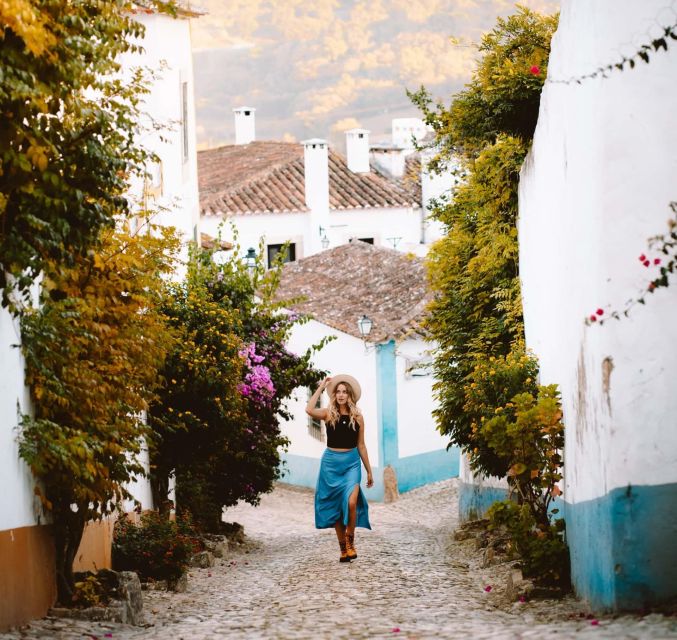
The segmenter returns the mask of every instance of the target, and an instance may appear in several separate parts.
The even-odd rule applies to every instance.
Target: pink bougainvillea
[[[263,356],[257,354],[255,344],[251,343],[239,352],[239,355],[245,359],[248,371],[245,376],[243,382],[238,385],[238,390],[242,395],[250,398],[255,402],[259,404],[269,404],[275,393],[275,388],[271,378],[270,371],[265,365],[261,364],[264,360]]]

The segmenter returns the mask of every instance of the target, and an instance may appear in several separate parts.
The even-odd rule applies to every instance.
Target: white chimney
[[[250,107],[243,106],[233,109],[235,124],[235,145],[241,145],[247,144],[255,140],[255,109]]]
[[[404,148],[409,151],[414,149],[412,138],[418,142],[426,136],[427,130],[425,123],[419,118],[397,118],[392,120],[392,140],[393,144]]]
[[[310,217],[308,235],[308,246],[304,252],[305,256],[322,251],[322,237],[328,237],[329,223],[329,179],[328,144],[326,140],[320,139],[311,139],[302,142],[304,149],[304,177],[306,206],[310,209]]]
[[[392,178],[402,178],[405,171],[405,164],[406,156],[405,149],[390,143],[380,143],[371,146],[370,150],[371,158],[378,168]]]
[[[347,164],[350,171],[354,173],[367,173],[370,171],[369,160],[369,130],[356,128],[346,131],[346,146]]]

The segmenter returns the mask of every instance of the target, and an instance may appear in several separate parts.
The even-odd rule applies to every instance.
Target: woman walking
[[[367,488],[373,486],[373,477],[364,438],[364,419],[357,405],[362,392],[356,379],[346,373],[323,380],[308,402],[305,413],[326,423],[327,447],[322,456],[315,498],[315,528],[335,528],[341,552],[340,562],[349,562],[357,557],[354,540],[356,526],[371,529],[368,514],[368,504],[360,487],[361,475],[361,460],[367,472]],[[316,408],[318,400],[326,388],[330,401],[326,408]]]

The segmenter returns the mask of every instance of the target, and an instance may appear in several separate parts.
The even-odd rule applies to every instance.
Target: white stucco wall
[[[374,245],[393,249],[393,242],[387,238],[400,238],[396,247],[399,251],[418,251],[421,235],[421,210],[408,208],[376,208],[369,209],[329,211],[329,227],[323,227],[330,242],[329,248],[347,243],[351,238],[374,238]],[[266,244],[279,244],[289,241],[296,244],[296,260],[314,253],[310,235],[316,235],[319,239],[319,226],[312,223],[309,213],[275,213],[232,216],[224,220],[223,216],[213,215],[202,217],[201,230],[213,237],[217,237],[220,227],[222,240],[232,241],[233,235],[231,221],[237,230],[237,241],[243,254],[249,247],[258,248],[260,238],[264,238]]]
[[[430,217],[430,208],[434,200],[442,203],[451,201],[453,187],[459,182],[456,174],[460,168],[460,163],[456,161],[450,161],[446,170],[440,173],[433,172],[428,169],[428,165],[436,153],[434,149],[422,153],[421,160],[421,194],[422,206],[426,216],[424,235],[424,244],[430,244],[446,235],[446,227],[440,222]]]
[[[195,226],[200,224],[196,158],[194,88],[189,20],[157,14],[138,14],[134,17],[147,28],[142,44],[144,50],[143,54],[128,55],[123,58],[125,73],[130,73],[134,67],[143,66],[151,69],[158,74],[158,79],[153,82],[150,93],[144,98],[143,111],[151,115],[153,120],[166,128],[158,132],[147,132],[139,142],[148,149],[158,154],[161,160],[162,172],[161,189],[151,189],[155,194],[149,198],[149,207],[156,207],[161,212],[153,219],[156,223],[177,228],[185,241],[195,240]],[[187,82],[188,152],[184,161],[182,123],[182,85]],[[133,185],[137,198],[142,191],[140,185]]]
[[[674,389],[677,372],[677,284],[647,296],[647,306],[637,305],[626,319],[585,327],[584,318],[599,309],[623,309],[625,302],[645,289],[658,268],[641,266],[637,256],[647,252],[647,238],[667,232],[668,203],[677,199],[677,91],[673,90],[677,71],[677,46],[669,39],[669,51],[652,52],[649,65],[639,61],[636,69],[610,72],[609,77],[570,84],[547,83],[543,92],[538,126],[532,149],[523,168],[520,186],[519,240],[527,342],[541,360],[541,382],[561,385],[566,426],[565,499],[574,503],[596,498],[626,485],[657,485],[677,482],[677,395]],[[582,75],[636,51],[641,44],[650,42],[665,1],[599,0],[564,0],[548,71],[550,80]]]
[[[20,343],[18,325],[5,309],[0,309],[0,375],[0,488],[0,531],[37,524],[36,514],[40,512],[39,503],[33,493],[34,482],[30,470],[19,458],[17,439],[17,428],[21,413],[31,413],[31,407],[28,391],[24,384],[24,361],[19,349],[11,346]]]
[[[122,57],[123,74],[130,76],[139,66],[152,70],[157,76],[144,99],[141,108],[143,115],[140,126],[145,129],[152,128],[152,122],[162,127],[160,131],[146,130],[139,139],[139,144],[157,155],[160,161],[159,182],[147,185],[137,182],[131,185],[130,194],[138,206],[146,206],[157,214],[153,217],[154,224],[175,227],[179,233],[183,244],[180,256],[184,263],[188,256],[188,243],[199,239],[200,221],[197,170],[196,130],[190,20],[183,17],[175,18],[162,14],[137,13],[134,18],[145,26],[145,35],[141,43],[144,52]],[[127,488],[144,509],[153,507],[150,484],[147,478],[138,477]],[[183,121],[184,111],[182,86],[185,82],[187,86],[185,115],[188,120],[184,133]],[[144,449],[139,458],[145,469],[149,468],[148,452]],[[185,266],[179,265],[173,277],[180,279],[185,274]],[[128,509],[133,508],[133,501],[125,504]],[[148,199],[144,203],[144,191]]]
[[[432,387],[434,380],[431,372],[426,375],[412,375],[406,371],[408,364],[423,357],[431,350],[432,346],[420,339],[406,339],[397,345],[396,354],[398,433],[398,450],[400,458],[446,448],[449,439],[438,432],[432,413],[437,403],[434,401]]]
[[[359,402],[365,421],[365,439],[371,464],[375,467],[379,466],[379,454],[377,422],[376,373],[375,353],[373,349],[366,351],[361,340],[313,320],[305,324],[295,327],[287,347],[291,352],[301,354],[307,350],[308,346],[317,342],[324,336],[335,335],[337,339],[327,344],[320,352],[315,355],[312,361],[317,368],[328,371],[329,375],[347,373],[354,376],[360,383],[362,390],[362,396]],[[308,417],[305,413],[307,398],[306,390],[299,390],[289,407],[295,418],[290,421],[282,424],[282,431],[291,441],[288,451],[290,454],[320,458],[326,445],[308,434]],[[322,395],[326,405],[326,394]]]
[[[258,250],[260,238],[264,236],[266,244],[281,244],[288,241],[296,243],[296,260],[304,257],[307,253],[306,237],[308,232],[309,215],[301,213],[280,213],[276,214],[262,214],[234,216],[225,219],[221,216],[202,216],[201,230],[216,239],[220,232],[222,240],[234,241],[231,223],[235,226],[237,233],[237,242],[240,246],[240,250],[243,254],[251,247]]]

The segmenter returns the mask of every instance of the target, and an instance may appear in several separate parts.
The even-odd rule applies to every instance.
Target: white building
[[[424,342],[420,324],[430,298],[423,260],[394,250],[354,241],[284,266],[277,299],[306,298],[293,306],[291,311],[312,315],[312,320],[295,328],[288,347],[293,352],[301,354],[312,344],[327,336],[337,337],[313,357],[313,365],[329,374],[348,373],[357,378],[363,388],[360,406],[365,418],[365,440],[374,474],[375,487],[365,490],[368,499],[384,499],[384,471],[394,472],[399,492],[404,492],[427,483],[458,476],[458,449],[446,449],[448,440],[437,431],[433,416],[432,377],[430,369],[429,344]],[[284,435],[292,442],[283,457],[284,482],[311,487],[315,486],[321,456],[325,447],[324,427],[307,416],[305,408],[311,390],[298,389],[288,405],[294,419],[282,425]],[[373,322],[369,335],[362,339],[357,321],[365,315]]]
[[[661,273],[652,260],[670,258],[649,248],[647,239],[668,232],[669,203],[677,199],[677,130],[675,126],[677,47],[667,36],[667,51],[651,49],[648,65],[637,58],[636,65],[571,82],[637,52],[674,23],[674,13],[660,0],[607,0],[592,3],[585,0],[564,0],[550,59],[533,146],[523,166],[520,185],[519,241],[527,344],[539,356],[542,382],[560,384],[566,429],[564,495],[567,538],[571,549],[572,575],[575,590],[597,609],[646,609],[677,598],[677,393],[677,283],[649,294],[647,285]],[[598,323],[614,310],[623,311],[628,299],[644,297],[647,304],[635,304],[627,318]],[[637,259],[641,253],[652,258],[648,268]],[[584,323],[592,314],[598,322]]]
[[[0,630],[45,614],[55,601],[54,547],[39,501],[33,492],[35,481],[26,465],[19,458],[16,431],[20,414],[31,413],[29,393],[24,383],[24,363],[17,345],[21,340],[18,325],[4,309],[0,309],[0,357],[3,363],[0,373],[0,480],[3,490],[0,496]],[[133,195],[166,208],[156,221],[160,223],[175,226],[187,241],[199,238],[199,209],[198,205],[192,65],[189,19],[198,14],[181,8],[177,18],[156,13],[139,3],[136,7],[136,19],[146,27],[143,55],[130,56],[123,61],[125,74],[138,65],[156,69],[160,75],[146,101],[145,109],[156,122],[174,122],[173,128],[161,132],[168,140],[162,143],[158,133],[151,134],[141,142],[158,154],[161,160],[156,167],[150,167],[153,178],[144,185],[133,185]],[[76,568],[110,567],[111,521],[88,526],[76,562]],[[144,507],[152,506],[147,484],[143,480],[132,488]]]
[[[232,240],[231,224],[235,227],[241,248],[257,248],[263,238],[266,263],[270,263],[285,242],[290,243],[288,260],[295,260],[347,242],[354,238],[379,246],[422,255],[441,232],[439,223],[430,223],[426,206],[430,199],[450,189],[454,179],[451,174],[431,178],[425,171],[426,164],[410,148],[400,144],[370,145],[368,130],[354,129],[346,132],[346,157],[330,149],[326,140],[313,139],[298,143],[255,140],[255,109],[248,107],[235,108],[236,144],[198,152],[202,229],[210,235]],[[422,121],[414,119],[420,126],[397,126],[397,134],[405,140],[406,134],[422,136],[425,131]],[[422,193],[421,165],[425,174]]]

